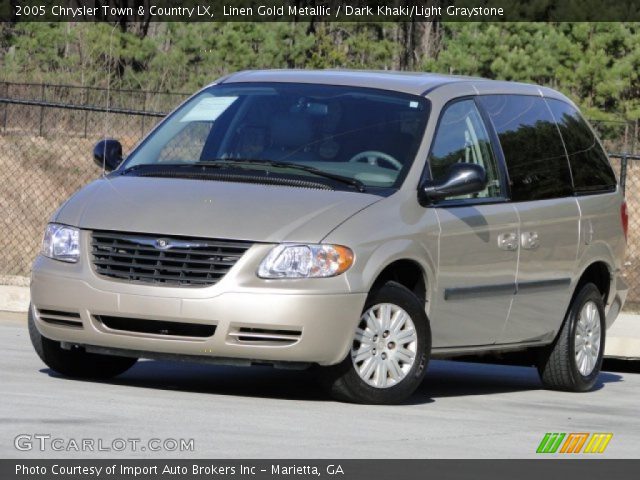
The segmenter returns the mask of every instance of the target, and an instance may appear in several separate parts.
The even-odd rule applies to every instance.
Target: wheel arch
[[[363,272],[363,283],[369,292],[388,281],[394,281],[404,286],[414,293],[426,305],[429,301],[434,284],[435,272],[433,259],[427,249],[410,241],[397,241],[386,244],[375,251],[368,260]]]
[[[599,260],[595,260],[583,268],[575,287],[572,297],[572,301],[584,285],[588,283],[594,283],[602,295],[605,306],[609,303],[611,293],[611,288],[613,281],[613,270],[610,264],[604,260],[600,259]]]
[[[578,295],[583,286],[589,283],[593,283],[601,293],[605,310],[605,317],[608,317],[608,311],[612,300],[615,295],[614,278],[614,269],[609,261],[602,257],[597,258],[592,258],[589,262],[584,264],[576,276],[577,279],[564,315],[563,321],[557,334],[559,334],[577,295]],[[610,326],[608,322],[606,327]]]

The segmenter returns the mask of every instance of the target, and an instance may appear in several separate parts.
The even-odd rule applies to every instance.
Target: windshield
[[[333,188],[348,188],[354,185],[369,189],[398,187],[412,163],[424,131],[428,115],[428,104],[424,98],[376,89],[291,83],[238,83],[213,86],[194,96],[157,128],[126,161],[118,171],[147,171],[151,176],[154,170],[186,172],[191,167],[216,167],[211,174],[220,176],[222,171],[233,170],[233,179],[245,176],[259,183],[262,175],[268,175],[271,182],[280,176],[289,178],[294,177],[329,185]]]

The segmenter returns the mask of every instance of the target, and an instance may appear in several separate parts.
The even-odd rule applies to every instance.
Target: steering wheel
[[[364,151],[357,154],[350,159],[349,162],[353,163],[366,161],[369,165],[379,166],[379,159],[388,162],[395,169],[399,171],[403,167],[402,163],[392,156],[383,152],[371,150],[372,151]]]

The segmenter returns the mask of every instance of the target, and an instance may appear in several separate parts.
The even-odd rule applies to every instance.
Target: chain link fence
[[[627,243],[627,254],[623,273],[630,288],[626,306],[628,310],[640,311],[640,156],[627,154],[611,154],[610,158],[613,164],[619,168],[621,185],[624,190],[627,203],[627,210],[629,219]]]
[[[624,276],[629,286],[629,292],[625,308],[629,310],[640,311],[640,156],[628,152],[639,152],[640,126],[639,121],[592,120],[591,123],[598,132],[609,152],[626,152],[621,154],[610,153],[609,157],[612,165],[617,174],[625,195],[629,220],[627,246],[627,254],[623,271]]]
[[[133,103],[122,103],[107,110],[103,107],[54,103],[26,98],[20,99],[0,98],[0,206],[3,234],[0,238],[0,283],[20,283],[16,279],[28,277],[33,259],[39,251],[41,238],[47,220],[60,204],[74,192],[101,174],[100,169],[91,160],[93,145],[107,134],[122,143],[125,152],[130,151],[142,136],[157,123],[163,115],[185,97],[177,94],[171,98],[173,103],[167,101],[166,107],[155,112],[132,109]],[[611,162],[626,189],[629,217],[628,255],[624,272],[630,287],[628,301],[631,306],[640,307],[640,156],[612,153]],[[594,122],[596,129],[600,130],[609,151],[633,151],[638,132],[637,123],[610,122]]]
[[[144,111],[155,111],[166,112],[171,110],[179,103],[190,95],[185,93],[119,89],[109,89],[100,87],[52,84],[0,82],[0,97],[11,99],[33,100],[43,102],[49,102],[53,101],[70,105],[88,106],[87,105],[105,108],[126,109]]]
[[[29,276],[31,263],[39,250],[44,227],[51,214],[74,192],[100,175],[102,170],[92,162],[92,152],[94,144],[104,137],[104,132],[109,131],[109,136],[119,138],[125,152],[131,150],[145,132],[154,126],[165,114],[118,109],[107,111],[103,108],[72,106],[28,100],[14,100],[0,99],[0,200],[1,222],[3,234],[0,238],[0,280],[9,283],[20,282],[9,277]]]

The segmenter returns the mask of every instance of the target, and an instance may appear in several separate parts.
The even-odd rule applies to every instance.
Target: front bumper
[[[213,288],[209,297],[201,290],[198,295],[185,298],[176,295],[180,289],[161,287],[146,287],[137,291],[126,283],[106,281],[83,269],[84,273],[76,277],[68,272],[70,267],[39,256],[34,265],[31,284],[31,297],[36,325],[41,334],[49,339],[73,344],[103,347],[108,349],[188,356],[230,359],[243,359],[261,362],[307,362],[329,365],[341,362],[348,353],[366,297],[365,293],[303,293],[286,291],[277,294],[272,287],[261,294],[255,287],[249,291],[232,291]],[[103,315],[142,320],[146,322],[163,321],[216,326],[215,333],[207,337],[174,336],[170,334],[148,333],[109,328],[100,320]],[[44,315],[37,314],[40,310],[79,314],[78,325],[73,326],[43,320]],[[265,336],[242,337],[240,331],[263,332]],[[282,331],[289,332],[287,342],[280,339],[272,340]]]

